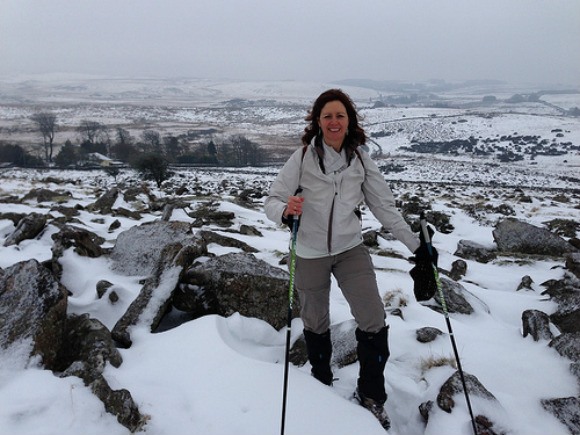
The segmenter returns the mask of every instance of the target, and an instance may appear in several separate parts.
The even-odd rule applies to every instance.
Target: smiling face
[[[337,100],[333,100],[325,104],[318,119],[318,123],[322,131],[324,142],[328,145],[332,146],[336,151],[340,151],[343,142],[348,130],[349,120],[346,108],[342,102]]]

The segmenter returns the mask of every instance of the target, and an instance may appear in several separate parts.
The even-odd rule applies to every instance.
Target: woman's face
[[[323,138],[326,144],[332,146],[336,151],[340,151],[342,144],[347,133],[349,122],[347,111],[343,103],[338,100],[327,102],[323,107],[318,122],[323,134]]]

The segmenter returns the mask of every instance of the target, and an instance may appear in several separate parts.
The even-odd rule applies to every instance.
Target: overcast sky
[[[497,79],[515,83],[539,83],[580,85],[580,0],[214,0],[0,0],[0,75],[60,72],[130,77],[187,77],[253,80],[333,80],[351,78],[422,81],[432,79],[458,80]]]

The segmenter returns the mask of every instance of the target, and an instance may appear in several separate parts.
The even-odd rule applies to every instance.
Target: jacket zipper
[[[327,247],[329,255],[332,251],[331,249],[332,247],[332,232],[333,224],[332,226],[333,219],[334,207],[336,194],[336,192],[332,202],[329,218],[327,236]]]

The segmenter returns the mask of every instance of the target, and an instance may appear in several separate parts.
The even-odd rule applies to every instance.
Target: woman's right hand
[[[305,198],[298,196],[289,196],[288,199],[287,205],[284,211],[284,217],[288,217],[289,215],[300,216],[302,213],[302,206]]]

